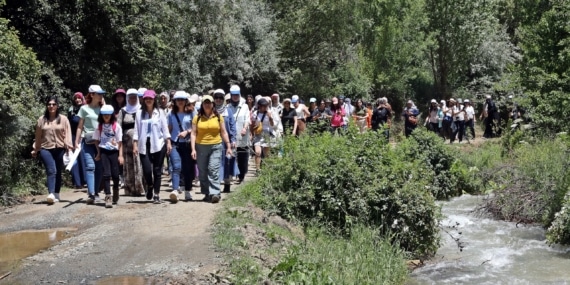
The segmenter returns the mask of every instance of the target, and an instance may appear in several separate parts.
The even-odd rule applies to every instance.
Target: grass
[[[287,227],[267,221],[268,214],[256,206],[264,203],[262,192],[254,181],[247,183],[226,200],[225,205],[226,209],[218,213],[215,229],[213,235],[215,244],[223,253],[228,264],[226,277],[234,284],[257,284],[268,281],[284,284],[403,284],[408,275],[404,254],[398,247],[379,237],[375,229],[364,227],[355,227],[349,237],[339,236],[318,225],[307,226],[303,231],[291,224]]]

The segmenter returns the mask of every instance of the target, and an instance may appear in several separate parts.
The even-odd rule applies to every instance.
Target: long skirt
[[[124,162],[123,166],[124,180],[124,187],[125,195],[135,196],[139,196],[144,194],[143,174],[141,162],[139,156],[134,156],[133,151],[133,143],[132,136],[134,132],[134,128],[126,132],[123,136],[123,152]]]

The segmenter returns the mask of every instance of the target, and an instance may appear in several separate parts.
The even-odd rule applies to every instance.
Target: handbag
[[[93,138],[94,132],[86,132],[84,135],[84,140],[85,144],[94,144],[98,141],[94,139]]]
[[[257,123],[253,129],[254,134],[256,135],[260,135],[263,131],[263,121],[266,115],[266,113],[264,113],[260,121],[260,122]]]

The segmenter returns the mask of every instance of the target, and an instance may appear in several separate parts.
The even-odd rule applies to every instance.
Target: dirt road
[[[161,284],[167,280],[184,280],[178,283],[212,284],[212,273],[218,270],[221,261],[213,245],[210,234],[216,211],[224,206],[224,197],[232,194],[223,194],[221,203],[215,204],[203,202],[197,186],[193,188],[193,202],[181,201],[172,205],[168,200],[168,182],[164,178],[161,196],[165,203],[159,205],[153,204],[144,197],[133,197],[121,196],[118,205],[109,210],[101,205],[86,205],[85,200],[87,196],[85,192],[66,192],[61,194],[62,201],[50,207],[44,203],[44,196],[36,197],[27,204],[3,210],[0,215],[0,234],[15,231],[67,228],[63,230],[71,236],[63,240],[48,249],[25,259],[12,270],[12,274],[0,281],[0,284],[38,284],[42,283],[77,284],[104,284],[100,281],[113,276],[138,276],[153,277],[143,283]],[[252,179],[251,170],[245,181]],[[141,284],[138,282],[129,282],[120,284]],[[237,185],[232,185],[232,191],[236,191]]]

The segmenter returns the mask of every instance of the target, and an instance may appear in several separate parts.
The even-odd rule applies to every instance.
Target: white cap
[[[107,93],[98,85],[90,85],[88,91],[90,93],[95,93],[102,94]]]
[[[173,97],[173,100],[180,99],[188,99],[187,93],[184,91],[176,91]]]
[[[138,91],[136,89],[132,88],[131,88],[127,90],[126,95],[130,95],[133,94],[138,95]]]
[[[470,100],[469,99],[465,99],[464,102],[465,103],[470,103]]]
[[[316,98],[312,97],[314,98],[310,98],[309,102],[312,103],[316,102]]]
[[[237,85],[232,85],[230,88],[230,94],[240,94],[240,87]]]
[[[148,89],[146,88],[140,88],[136,91],[139,93],[137,93],[139,97],[142,97],[144,94]]]
[[[103,105],[100,110],[100,114],[105,115],[110,115],[114,114],[114,109],[112,105],[106,104],[107,105]]]
[[[486,95],[486,97],[485,95],[486,99],[491,99],[491,95]]]
[[[434,98],[433,100],[432,98],[431,103],[436,103],[437,105],[437,102]]]
[[[227,95],[226,93],[224,100],[230,100],[231,99],[231,95],[229,92]]]
[[[225,93],[223,89],[217,89],[212,93],[215,94],[220,94],[225,95]]]
[[[299,101],[299,96],[297,95],[293,95],[291,99],[292,103],[295,103]]]
[[[191,102],[195,102],[194,103],[199,101],[199,96],[196,94],[192,94],[190,97],[189,101]]]

